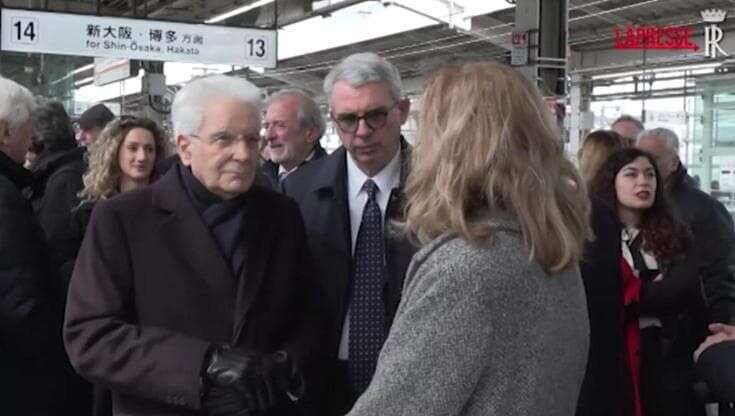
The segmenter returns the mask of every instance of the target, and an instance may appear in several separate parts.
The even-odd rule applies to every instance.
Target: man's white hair
[[[299,106],[297,114],[297,119],[301,127],[306,127],[313,126],[318,128],[318,138],[322,137],[326,129],[326,124],[320,108],[314,99],[304,91],[299,89],[290,88],[280,90],[272,94],[266,101],[267,106],[284,99],[292,97],[296,97],[299,101]]]
[[[0,76],[0,121],[8,123],[10,128],[14,129],[29,120],[36,106],[36,102],[29,90],[16,82]]]
[[[371,52],[352,54],[343,60],[333,68],[326,77],[323,84],[324,89],[327,99],[331,100],[332,89],[337,82],[344,81],[353,88],[357,88],[368,83],[375,82],[379,82],[385,84],[389,91],[393,99],[397,101],[401,99],[402,82],[398,69],[392,64],[375,53]]]
[[[259,88],[243,78],[221,75],[212,75],[192,80],[177,93],[172,105],[171,116],[175,135],[183,134],[188,135],[196,134],[200,128],[206,106],[216,99],[234,99],[250,105],[255,108],[258,120],[258,125],[260,125],[262,114],[262,94]]]
[[[639,133],[637,137],[636,143],[640,143],[641,140],[646,137],[651,137],[656,138],[664,142],[665,146],[675,154],[678,155],[679,149],[679,139],[676,133],[669,129],[661,127],[647,130],[645,130]]]

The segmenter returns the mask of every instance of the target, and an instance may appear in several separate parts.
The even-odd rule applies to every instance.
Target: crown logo
[[[700,11],[703,22],[708,23],[720,23],[724,21],[728,12],[727,10],[715,9],[708,9]]]

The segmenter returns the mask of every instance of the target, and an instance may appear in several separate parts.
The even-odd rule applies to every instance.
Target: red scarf
[[[640,332],[638,314],[631,315],[626,313],[626,318],[624,331],[627,350],[627,360],[632,380],[634,404],[634,416],[643,416],[640,395]],[[634,271],[625,259],[621,256],[620,263],[621,277],[623,281],[624,295],[624,307],[626,308],[639,302],[640,296],[641,281],[634,273]]]

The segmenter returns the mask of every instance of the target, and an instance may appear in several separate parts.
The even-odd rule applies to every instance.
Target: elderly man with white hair
[[[34,98],[27,89],[11,80],[0,77],[0,353],[0,392],[2,413],[9,415],[53,415],[62,414],[65,365],[60,333],[63,313],[63,295],[59,278],[47,252],[42,230],[35,217],[31,206],[24,196],[22,191],[31,184],[31,174],[23,166],[25,154],[31,143],[32,130],[30,117],[35,104]]]
[[[304,227],[296,204],[284,196],[253,184],[258,161],[261,120],[261,91],[243,79],[219,75],[194,80],[178,92],[171,109],[180,162],[154,185],[99,202],[94,211],[71,279],[64,332],[66,349],[75,368],[82,376],[112,390],[114,415],[254,415],[271,416],[301,414],[303,401],[308,401],[312,385],[309,371],[323,338],[314,277],[306,244]]]
[[[699,276],[702,280],[708,314],[702,318],[712,322],[733,322],[735,318],[735,235],[732,218],[723,205],[718,201],[697,188],[694,181],[688,174],[679,157],[679,139],[675,132],[665,128],[656,128],[641,132],[637,139],[637,147],[653,155],[664,182],[665,194],[669,199],[678,218],[689,227],[692,233],[694,246],[698,254],[689,260],[699,262]]]

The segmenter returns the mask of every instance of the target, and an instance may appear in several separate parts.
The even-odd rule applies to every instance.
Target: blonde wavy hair
[[[143,128],[153,133],[156,153],[155,163],[168,154],[168,144],[163,132],[154,121],[147,118],[123,116],[111,121],[102,131],[99,136],[89,147],[88,160],[89,166],[83,177],[84,188],[79,194],[83,201],[93,202],[102,199],[106,199],[120,192],[119,188],[121,175],[121,170],[119,164],[119,152],[126,136],[133,128]]]
[[[575,264],[579,261],[585,239],[592,235],[589,226],[589,203],[583,182],[574,166],[565,156],[560,136],[549,110],[534,86],[509,67],[494,63],[468,63],[439,70],[428,80],[422,98],[416,144],[412,154],[412,170],[407,181],[404,229],[424,243],[446,232],[452,232],[471,242],[478,242],[491,237],[491,225],[485,213],[503,211],[514,215],[520,223],[525,243],[530,249],[530,260],[535,260],[548,272],[557,272]]]
[[[577,154],[579,169],[581,175],[587,184],[589,184],[610,155],[621,149],[629,147],[627,139],[612,130],[598,130],[590,133],[586,136]]]

